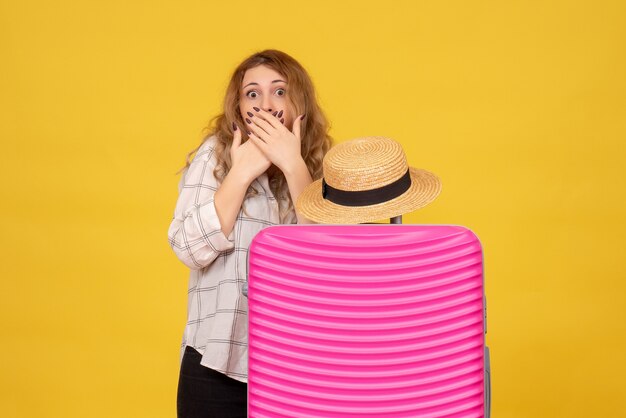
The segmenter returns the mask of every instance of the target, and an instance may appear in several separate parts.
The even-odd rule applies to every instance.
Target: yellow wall
[[[495,417],[626,417],[626,307],[626,277],[624,264],[626,149],[626,3],[622,1],[463,1],[427,2],[317,1],[306,4],[273,2],[61,1],[1,1],[0,6],[0,114],[2,201],[0,207],[1,265],[0,416],[9,417],[174,417],[180,341],[185,320],[188,269],[171,252],[166,235],[177,195],[175,172],[200,139],[200,129],[219,108],[228,77],[238,62],[252,52],[269,47],[284,50],[303,63],[312,76],[338,141],[369,135],[388,135],[405,145],[411,165],[432,170],[442,178],[443,192],[433,204],[404,218],[405,223],[458,224],[474,229],[484,245]]]

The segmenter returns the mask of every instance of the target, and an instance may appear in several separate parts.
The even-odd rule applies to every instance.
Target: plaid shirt
[[[169,242],[177,257],[191,269],[189,278],[187,322],[183,335],[180,358],[181,362],[186,345],[191,346],[202,354],[201,364],[242,382],[247,382],[248,360],[248,326],[247,319],[248,309],[247,298],[241,293],[246,277],[246,264],[248,247],[256,233],[269,226],[279,224],[278,203],[269,187],[267,174],[264,173],[251,184],[260,194],[247,198],[244,202],[248,217],[240,210],[231,233],[226,237],[223,232],[215,209],[213,197],[218,185],[213,173],[216,163],[214,152],[215,137],[211,136],[202,144],[187,170],[183,173],[179,186],[179,195],[174,214],[168,233]],[[297,223],[296,213],[292,211],[287,218],[287,223]]]

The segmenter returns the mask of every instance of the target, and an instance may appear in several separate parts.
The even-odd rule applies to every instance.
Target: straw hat
[[[441,186],[439,178],[430,172],[408,166],[405,154],[400,144],[389,138],[376,136],[360,138],[339,144],[329,150],[323,161],[323,177],[307,186],[297,199],[296,208],[304,217],[319,223],[342,224],[356,224],[395,217],[422,207],[434,200],[440,192]]]

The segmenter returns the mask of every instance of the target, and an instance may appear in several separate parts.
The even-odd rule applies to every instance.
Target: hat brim
[[[298,198],[296,204],[296,210],[306,218],[319,223],[334,224],[357,224],[390,218],[408,213],[425,206],[434,200],[439,194],[441,190],[441,182],[436,175],[426,170],[410,167],[411,187],[401,195],[391,200],[379,204],[364,206],[345,206],[336,204],[322,197],[322,179],[316,180],[305,188]]]

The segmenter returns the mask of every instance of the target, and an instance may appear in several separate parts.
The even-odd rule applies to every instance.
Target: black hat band
[[[407,172],[401,177],[395,181],[387,185],[374,189],[359,191],[347,191],[334,188],[330,186],[322,178],[322,194],[323,198],[339,205],[348,206],[365,206],[379,204],[393,199],[401,195],[409,189],[411,185],[410,169],[407,169]]]

